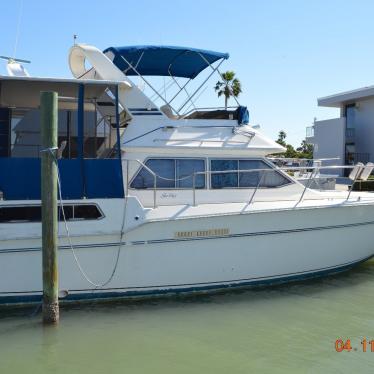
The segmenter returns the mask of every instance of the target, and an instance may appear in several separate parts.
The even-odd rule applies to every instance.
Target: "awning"
[[[128,62],[135,68],[140,75],[147,76],[167,76],[171,75],[175,77],[191,78],[192,79],[211,64],[221,59],[228,59],[230,54],[184,47],[172,46],[128,46],[126,47],[112,47],[108,48],[104,51],[117,67],[127,75],[129,76],[138,74],[129,66]]]
[[[46,78],[24,77],[20,77],[0,76],[0,106],[7,107],[13,107],[36,108],[40,106],[40,91],[57,91],[59,98],[59,109],[73,109],[77,107],[78,88],[81,83],[85,86],[85,100],[91,100],[100,98],[108,87],[113,87],[122,83],[115,81],[66,79]],[[89,108],[87,106],[87,110],[93,110],[95,107]],[[69,99],[73,99],[73,102],[69,103]]]

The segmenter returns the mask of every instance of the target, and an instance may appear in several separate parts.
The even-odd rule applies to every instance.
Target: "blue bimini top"
[[[172,46],[127,46],[125,47],[110,47],[104,50],[104,53],[111,52],[114,54],[113,63],[128,76],[134,75],[138,75],[132,67],[134,67],[140,75],[147,76],[172,76],[193,79],[201,72],[211,64],[221,59],[228,59],[230,54],[184,47]]]

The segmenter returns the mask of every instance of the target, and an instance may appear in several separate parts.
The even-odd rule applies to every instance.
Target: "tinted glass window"
[[[273,171],[267,172],[265,173],[261,182],[261,187],[266,187],[270,188],[279,187],[290,183],[290,180],[284,176],[279,172],[275,170]]]
[[[205,172],[205,164],[204,160],[190,159],[176,159],[176,188],[189,188],[193,187],[193,174],[197,172]],[[195,188],[205,188],[205,174],[197,174],[195,177]]]
[[[16,207],[0,207],[0,222],[41,222],[41,206],[18,206]]]
[[[205,161],[197,159],[150,159],[144,164],[156,174],[156,188],[192,188],[193,184],[193,173],[201,171],[205,171]],[[131,183],[129,187],[137,189],[147,189],[154,188],[154,176],[143,166]],[[205,175],[197,175],[195,179],[195,184],[196,188],[205,188]]]
[[[103,216],[102,215],[96,205],[75,205],[74,208],[74,219],[86,219],[84,220],[97,219]]]
[[[68,220],[73,219],[73,206],[71,205],[65,205],[64,203],[63,207],[63,211],[61,206],[58,207],[58,216],[60,221],[64,220],[63,212],[65,215],[65,219]]]
[[[155,173],[157,177],[156,180],[156,188],[175,188],[175,161],[166,159],[150,159],[144,164]],[[155,177],[147,169],[143,167],[133,180],[130,186],[131,188],[142,189],[154,188]]]
[[[356,107],[355,103],[351,105],[347,105],[345,108],[346,123],[346,127],[348,128],[354,128],[355,126]]]
[[[222,188],[254,188],[258,186],[261,187],[278,187],[290,183],[290,181],[277,170],[265,171],[254,171],[257,169],[272,169],[268,164],[261,160],[211,160],[211,170],[214,171],[237,170],[237,172],[232,172],[219,174],[213,173],[211,175],[211,187],[215,189]]]
[[[158,188],[175,188],[175,161],[171,159],[149,159],[146,164],[156,175],[157,185]],[[153,175],[152,177],[152,183],[153,181]]]
[[[220,188],[234,188],[238,186],[238,172],[232,173],[211,173],[211,187],[215,189]],[[238,160],[211,160],[211,171],[221,171],[238,170]]]
[[[41,222],[42,215],[41,214],[41,206],[15,206],[11,207],[0,207],[0,223],[25,222]],[[79,219],[89,220],[92,219],[97,219],[102,217],[102,214],[96,205],[83,205],[63,205],[66,220]],[[59,221],[63,221],[63,216],[61,207],[59,205],[58,210],[58,217]]]
[[[251,171],[254,169],[264,169],[271,168],[261,160],[239,160],[239,170],[250,170],[250,172],[239,172],[239,187],[257,187],[260,181],[261,177],[261,172]],[[264,174],[263,180],[265,176]]]

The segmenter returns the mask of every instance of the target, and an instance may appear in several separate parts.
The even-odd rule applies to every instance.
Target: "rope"
[[[96,288],[100,288],[105,286],[110,283],[114,276],[118,267],[120,252],[122,246],[126,216],[127,206],[127,198],[124,199],[124,211],[121,228],[119,245],[118,246],[115,263],[112,271],[108,279],[104,282],[100,284],[95,282],[91,280],[83,268],[79,260],[72,243],[70,232],[67,222],[65,214],[62,196],[60,172],[56,156],[54,152],[57,148],[48,148],[40,152],[44,152],[48,151],[52,156],[56,165],[57,169],[58,191],[61,209],[64,222],[64,225],[68,240],[70,248],[77,266],[80,272],[87,282]]]

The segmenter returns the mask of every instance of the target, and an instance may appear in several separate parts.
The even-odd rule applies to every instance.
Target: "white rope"
[[[49,151],[54,159],[57,168],[58,190],[61,209],[64,222],[64,225],[68,240],[70,248],[78,268],[85,280],[96,288],[100,288],[105,286],[110,283],[114,276],[118,267],[119,260],[123,239],[125,222],[126,218],[127,204],[127,198],[124,198],[124,210],[122,224],[121,226],[120,239],[117,251],[115,263],[112,271],[109,277],[105,282],[100,284],[95,282],[91,280],[83,268],[79,260],[72,243],[70,232],[67,222],[64,209],[61,188],[61,182],[60,173],[56,156],[55,157],[54,151],[58,148],[50,148],[40,151],[42,152]]]

